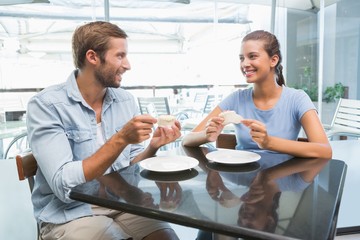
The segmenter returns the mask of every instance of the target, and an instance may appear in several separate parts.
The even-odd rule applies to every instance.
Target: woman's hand
[[[267,172],[268,171],[264,170],[259,172],[258,173],[250,185],[249,189],[250,190],[241,196],[241,200],[245,202],[245,203],[254,204],[261,201],[265,198],[266,190],[270,185],[274,183],[274,180],[269,180]]]
[[[263,172],[259,172],[253,180],[249,187],[249,191],[244,194],[241,196],[241,200],[245,202],[246,203],[253,204],[259,202],[263,200],[265,196],[265,190],[268,183],[268,179],[267,181],[266,176]]]
[[[211,198],[219,202],[221,193],[222,192],[227,189],[226,188],[220,175],[218,172],[210,170],[208,173],[206,181],[206,187],[207,191]]]
[[[212,142],[216,141],[218,137],[222,131],[224,127],[222,124],[224,120],[224,118],[218,117],[212,117],[207,123],[205,127],[205,133],[207,141]]]
[[[249,134],[251,135],[252,139],[252,140],[256,142],[260,149],[267,149],[270,139],[270,137],[267,133],[267,130],[265,124],[259,121],[251,119],[243,119],[241,123],[248,127],[250,130]]]

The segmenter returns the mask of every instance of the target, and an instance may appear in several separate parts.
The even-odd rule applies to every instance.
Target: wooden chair
[[[325,130],[328,138],[333,139],[334,136],[347,136],[360,138],[360,100],[346,99],[340,98],[332,121],[331,125],[324,125]]]
[[[18,175],[19,180],[22,181],[27,179],[28,181],[29,187],[31,192],[33,191],[35,178],[36,173],[38,166],[35,158],[31,152],[26,152],[28,153],[20,154],[16,155],[15,160],[16,158],[16,162]],[[40,230],[38,224],[37,225],[37,236],[39,236]]]
[[[231,149],[235,149],[237,142],[236,143],[236,138],[235,134],[227,133],[221,133],[218,137],[218,138],[215,144],[216,146],[216,148],[222,148]]]
[[[34,186],[34,182],[37,169],[37,163],[35,158],[31,152],[26,152],[28,153],[20,154],[16,155],[16,162],[19,180],[22,181],[27,179],[28,181],[31,192],[32,192]]]

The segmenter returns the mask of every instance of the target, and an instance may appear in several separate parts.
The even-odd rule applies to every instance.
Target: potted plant
[[[318,87],[314,84],[313,83],[310,87],[306,86],[301,87],[301,89],[305,91],[313,102],[317,102],[318,100]]]
[[[326,103],[334,102],[340,98],[344,97],[345,90],[345,86],[341,83],[337,83],[333,85],[335,86],[329,86],[325,89],[323,99]]]

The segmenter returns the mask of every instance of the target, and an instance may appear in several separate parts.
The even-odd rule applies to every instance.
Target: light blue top
[[[34,207],[34,213],[38,222],[63,223],[74,219],[92,214],[90,205],[69,199],[70,188],[85,182],[82,164],[82,160],[92,155],[98,149],[96,136],[97,132],[97,125],[95,112],[84,100],[78,88],[74,71],[65,83],[47,88],[36,95],[29,102],[27,112],[27,124],[30,146],[39,166],[36,177],[32,200]],[[139,114],[137,103],[131,94],[120,88],[108,88],[104,101],[101,115],[104,139],[109,139],[115,132],[123,127],[130,119]],[[128,166],[130,162],[144,148],[139,144],[128,145],[111,166],[113,171]]]
[[[292,140],[297,140],[301,127],[301,123],[300,121],[303,115],[308,111],[312,109],[316,109],[309,97],[303,90],[299,90],[283,86],[283,90],[280,98],[274,107],[268,110],[261,110],[256,107],[253,101],[252,94],[253,90],[252,88],[241,90],[237,90],[224,99],[219,105],[219,106],[223,111],[228,110],[234,111],[247,119],[253,119],[261,121],[265,124],[269,135]],[[252,140],[247,127],[242,124],[236,124],[235,127],[237,142],[236,149],[240,150],[245,149],[259,149],[258,145]]]

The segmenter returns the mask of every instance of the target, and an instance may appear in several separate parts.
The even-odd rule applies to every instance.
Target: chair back
[[[203,103],[205,102],[208,95],[208,92],[198,92],[195,94],[194,101],[196,103]]]
[[[37,169],[37,163],[35,158],[31,152],[26,152],[28,153],[20,154],[16,155],[16,162],[18,174],[18,177],[20,181],[27,179],[28,181],[31,192],[32,192],[34,186],[34,182]]]
[[[8,145],[5,151],[4,152],[4,159],[13,158],[14,158],[16,154],[26,151],[28,148],[29,150],[29,143],[27,137],[27,132],[24,132],[14,137],[10,143]]]
[[[214,108],[221,100],[223,96],[222,94],[218,95],[213,94],[209,94],[206,99],[205,105],[203,109],[203,114],[207,114],[211,112]]]
[[[236,145],[237,145],[236,138],[235,134],[227,133],[221,133],[218,137],[216,141],[216,148],[234,149],[235,149]]]
[[[28,180],[29,187],[31,192],[33,191],[35,178],[38,166],[35,158],[32,153],[33,152],[27,152],[25,153],[16,155],[15,160],[16,158],[16,162],[18,175],[19,180],[22,181],[26,179]],[[38,223],[37,226],[37,236],[40,236],[40,231]]]
[[[360,137],[360,100],[346,99],[340,98],[338,105],[333,118],[328,136],[331,134]]]
[[[141,114],[152,114],[148,112],[149,106],[150,105],[151,105],[155,108],[157,116],[158,115],[169,115],[170,113],[170,109],[168,99],[167,97],[138,97],[138,103],[140,110]]]

